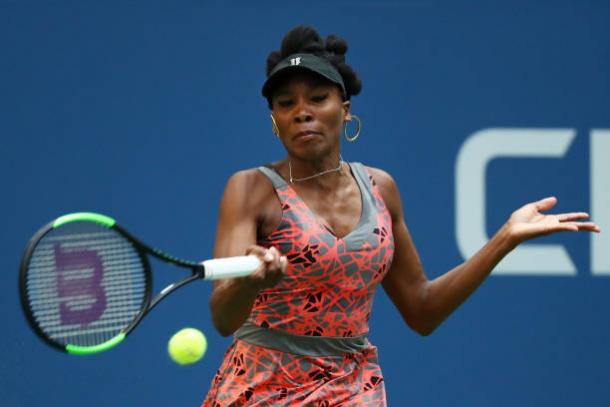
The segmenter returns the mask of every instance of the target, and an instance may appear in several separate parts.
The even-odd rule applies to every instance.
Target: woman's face
[[[343,101],[338,87],[315,74],[306,72],[291,75],[286,81],[279,84],[272,97],[272,113],[279,131],[279,136],[289,154],[302,159],[309,160],[320,158],[334,152],[338,154],[343,121],[349,117],[349,101]]]

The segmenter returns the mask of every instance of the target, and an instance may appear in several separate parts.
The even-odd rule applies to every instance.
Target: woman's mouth
[[[301,131],[296,134],[293,138],[293,140],[304,140],[302,141],[308,140],[315,137],[315,136],[320,135],[320,133],[312,130],[304,130],[306,131]]]

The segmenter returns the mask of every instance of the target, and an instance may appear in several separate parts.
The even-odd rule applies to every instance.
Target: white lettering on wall
[[[591,197],[591,218],[599,225],[603,232],[599,234],[593,234],[591,239],[591,271],[593,275],[603,275],[610,276],[610,158],[610,130],[606,129],[604,130],[592,130],[590,137],[590,167],[591,187],[590,191]]]
[[[488,164],[495,158],[517,157],[521,158],[528,157],[561,158],[566,154],[576,134],[574,129],[489,128],[479,131],[470,136],[461,147],[456,162],[455,180],[456,192],[456,234],[458,247],[463,257],[468,258],[477,252],[489,239],[486,230],[486,189],[485,178]],[[576,268],[566,249],[560,244],[533,244],[523,243],[495,267],[494,275],[518,275],[569,276],[576,275]]]

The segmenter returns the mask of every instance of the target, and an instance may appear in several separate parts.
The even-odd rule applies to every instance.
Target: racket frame
[[[95,213],[87,212],[80,212],[62,216],[50,222],[38,230],[28,243],[21,260],[19,282],[19,290],[22,309],[28,322],[36,334],[46,343],[55,349],[72,354],[81,355],[95,354],[109,349],[121,343],[138,325],[146,314],[171,293],[177,289],[195,280],[205,278],[205,269],[202,264],[177,258],[145,244],[133,236],[109,217]],[[55,341],[47,336],[37,323],[29,304],[27,292],[27,276],[31,257],[41,239],[48,233],[67,223],[73,222],[92,222],[115,231],[130,242],[137,253],[143,267],[145,286],[145,291],[139,312],[127,326],[122,329],[118,334],[103,343],[92,346],[64,345]],[[175,282],[165,287],[153,299],[152,294],[153,285],[152,272],[148,257],[149,255],[165,262],[191,270],[191,275]]]

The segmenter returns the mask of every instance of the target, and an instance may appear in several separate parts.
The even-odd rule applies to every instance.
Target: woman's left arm
[[[553,197],[525,205],[513,213],[509,219],[489,241],[471,258],[444,274],[430,281],[425,274],[416,249],[404,220],[402,206],[399,193],[395,183],[389,174],[381,170],[369,168],[377,184],[392,217],[395,246],[394,260],[390,269],[382,282],[383,287],[409,326],[422,335],[429,335],[461,304],[472,294],[491,272],[501,259],[520,243],[529,239],[562,231],[583,231],[600,232],[599,227],[592,222],[579,222],[589,216],[583,212],[549,215],[541,213],[555,206],[557,200]]]

